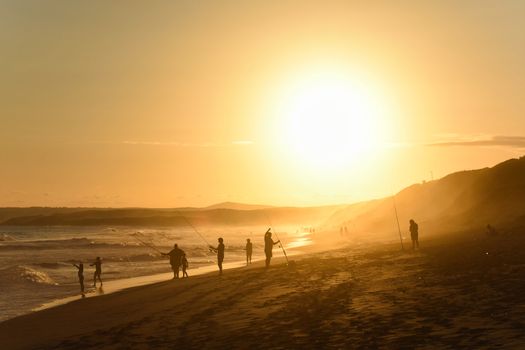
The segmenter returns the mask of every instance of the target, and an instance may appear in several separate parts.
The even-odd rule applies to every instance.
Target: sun
[[[353,164],[357,161],[376,152],[384,139],[386,130],[385,105],[377,92],[373,90],[371,85],[336,75],[322,75],[299,81],[286,94],[280,113],[280,122],[287,148],[294,158],[313,166],[335,168]]]

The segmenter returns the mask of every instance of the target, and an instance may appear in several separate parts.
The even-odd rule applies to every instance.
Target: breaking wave
[[[15,241],[17,240],[13,237],[7,234],[3,233],[1,234],[0,235],[0,242],[8,242]]]
[[[9,281],[12,283],[25,283],[51,285],[58,285],[47,273],[35,269],[30,267],[21,265],[22,266],[16,266],[0,270],[0,279],[4,281]]]

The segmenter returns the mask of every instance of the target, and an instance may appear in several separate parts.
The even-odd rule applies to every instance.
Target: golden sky
[[[0,164],[0,206],[137,206],[152,207],[201,206],[224,201],[300,206],[350,202],[384,196],[416,182],[438,178],[454,171],[484,167],[523,154],[525,147],[525,38],[525,1],[195,1],[11,1],[0,1]]]

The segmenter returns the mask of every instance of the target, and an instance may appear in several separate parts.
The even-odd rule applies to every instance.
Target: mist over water
[[[160,255],[158,251],[168,252],[176,242],[185,252],[189,261],[189,273],[191,277],[191,269],[215,264],[215,254],[208,251],[206,241],[216,246],[218,237],[223,237],[226,245],[225,263],[241,261],[245,261],[245,253],[244,249],[247,237],[252,240],[254,252],[253,259],[262,258],[264,245],[263,236],[267,227],[256,226],[248,227],[214,227],[198,228],[202,238],[191,228],[81,227],[0,227],[0,308],[4,311],[0,316],[0,321],[26,313],[39,306],[52,300],[80,294],[77,271],[72,263],[84,262],[84,282],[86,287],[92,286],[94,267],[89,266],[98,255],[103,260],[102,277],[104,281],[171,272],[171,267],[167,258]],[[292,248],[299,248],[310,243],[308,236],[299,232],[297,228],[283,228],[278,235]]]

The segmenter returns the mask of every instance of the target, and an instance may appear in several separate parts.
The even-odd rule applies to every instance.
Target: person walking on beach
[[[82,262],[81,262],[77,265],[78,264],[73,264],[78,270],[78,277],[80,285],[81,293],[83,297],[84,295],[84,277],[83,273],[84,269],[84,266]]]
[[[188,264],[189,266],[188,261],[185,254],[183,254],[182,257],[181,261],[182,265],[183,278],[185,277],[189,277],[187,272]]]
[[[90,266],[95,266],[95,268],[93,286],[96,287],[96,282],[97,278],[98,278],[100,282],[100,286],[104,285],[103,284],[101,278],[101,265],[102,263],[100,257],[96,257],[96,259],[94,263],[90,264]]]
[[[178,278],[179,278],[179,273],[180,267],[182,260],[182,256],[184,255],[184,251],[179,248],[177,244],[174,244],[174,247],[170,252],[166,253],[161,253],[162,255],[171,257],[170,258],[170,264],[172,268],[174,275],[173,279]]]
[[[222,274],[222,265],[224,258],[224,253],[225,247],[223,242],[223,238],[218,238],[218,242],[219,242],[218,246],[216,248],[210,245],[209,248],[213,251],[217,253],[217,261],[219,269],[220,274]]]
[[[265,263],[266,268],[268,268],[273,254],[272,255],[273,246],[281,242],[279,240],[275,242],[272,239],[271,227],[266,231],[264,239],[265,243],[265,251],[266,259]]]
[[[250,239],[247,239],[246,248],[245,246],[246,254],[246,265],[251,264],[252,256],[252,244]]]
[[[411,236],[412,244],[412,249],[414,250],[416,247],[419,248],[418,235],[418,224],[412,219],[408,222],[410,223],[410,227],[409,228]]]

